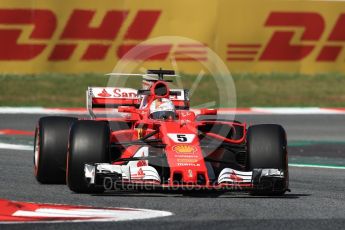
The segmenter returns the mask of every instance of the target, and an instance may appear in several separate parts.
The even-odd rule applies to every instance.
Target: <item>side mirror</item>
[[[201,109],[200,112],[201,115],[217,115],[217,110],[215,109]]]
[[[133,106],[119,106],[118,108],[118,112],[135,113],[136,112],[136,108]]]

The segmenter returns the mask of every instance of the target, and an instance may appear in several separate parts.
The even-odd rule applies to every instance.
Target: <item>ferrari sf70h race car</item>
[[[118,87],[89,87],[87,91],[87,106],[91,119],[54,116],[42,117],[38,122],[35,134],[34,159],[34,173],[37,181],[43,184],[66,183],[71,190],[77,193],[98,193],[109,189],[116,190],[127,186],[164,189],[219,190],[235,190],[246,191],[255,195],[281,195],[288,191],[289,175],[288,171],[286,134],[282,126],[275,124],[263,124],[250,126],[234,120],[221,119],[216,109],[202,109],[197,113],[189,108],[188,89],[170,89],[166,76],[176,76],[173,70],[149,70],[143,77],[143,88],[138,90]],[[107,116],[99,117],[95,111],[101,108],[114,111],[117,107],[118,116],[112,117]]]

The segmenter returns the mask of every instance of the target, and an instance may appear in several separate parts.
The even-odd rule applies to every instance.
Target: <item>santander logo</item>
[[[137,97],[137,93],[129,90],[125,90],[120,88],[116,88],[112,91],[114,92],[114,97],[127,98],[135,98]]]
[[[137,98],[137,94],[136,90],[128,88],[105,88],[101,89],[93,89],[95,90],[95,94],[99,97],[106,98],[110,97],[117,98]]]
[[[112,95],[110,94],[105,90],[107,89],[103,89],[103,91],[97,95],[100,97],[109,97]]]

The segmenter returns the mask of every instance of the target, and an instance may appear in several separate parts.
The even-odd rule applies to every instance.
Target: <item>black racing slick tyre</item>
[[[287,150],[287,145],[286,132],[282,126],[274,124],[264,124],[260,125],[255,125],[248,128],[247,137],[247,152],[248,150],[247,165],[249,170],[260,169],[278,169],[284,171],[284,178],[262,178],[261,180],[254,183],[254,189],[252,192],[253,195],[283,195],[288,188],[288,173]]]
[[[77,193],[99,193],[104,191],[104,189],[90,186],[87,182],[84,175],[84,165],[87,163],[110,163],[110,130],[108,121],[102,121],[82,120],[75,123],[71,128],[69,144],[67,167],[66,177],[68,187],[73,191]]]
[[[73,123],[77,121],[77,118],[67,117],[49,116],[51,117],[43,117],[39,119],[38,124],[35,131],[34,160],[34,174],[37,181],[43,184],[65,184],[65,179],[67,150],[69,135],[70,128]]]

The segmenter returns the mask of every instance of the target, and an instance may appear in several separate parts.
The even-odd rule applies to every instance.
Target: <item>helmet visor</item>
[[[176,115],[175,112],[171,111],[156,111],[158,112],[154,112],[150,115],[152,119],[164,120],[171,119],[176,119]]]

